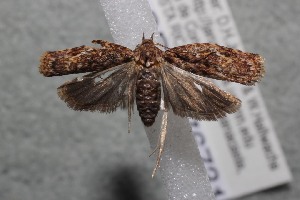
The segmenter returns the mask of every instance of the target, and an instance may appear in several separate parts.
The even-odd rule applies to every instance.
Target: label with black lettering
[[[292,178],[284,156],[262,98],[257,86],[253,87],[226,82],[214,81],[220,88],[229,92],[242,100],[242,107],[237,113],[229,115],[215,122],[202,122],[190,120],[191,126],[209,177],[215,194],[218,199],[227,199],[239,197],[254,192],[290,182]],[[171,47],[192,43],[201,42],[209,42],[243,50],[243,46],[232,15],[226,0],[149,0],[154,15],[158,24],[159,31],[164,41],[166,46]]]

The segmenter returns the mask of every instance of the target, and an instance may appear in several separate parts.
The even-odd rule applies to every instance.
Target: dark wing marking
[[[165,59],[170,63],[181,69],[188,71],[197,75],[205,76],[211,78],[222,80],[235,82],[247,85],[252,85],[261,79],[265,72],[264,65],[264,59],[260,55],[251,53],[243,52],[238,50],[217,45],[218,44],[202,43],[196,43],[172,48],[165,51]]]
[[[224,117],[228,113],[232,113],[238,110],[241,104],[241,101],[232,95],[226,92],[221,90],[212,83],[204,78],[190,73],[180,69],[167,63],[162,68],[162,77],[165,109],[169,109],[171,106],[174,113],[182,117],[190,117],[199,120],[215,120],[219,118]],[[199,89],[196,84],[201,87]]]
[[[58,94],[61,99],[66,102],[69,107],[75,110],[86,111],[98,111],[108,113],[115,111],[120,105],[122,108],[129,107],[131,110],[134,99],[136,73],[132,62],[131,62],[107,70],[103,72],[94,72],[82,77],[83,78],[77,78],[71,81],[64,84],[58,88]],[[112,72],[109,76],[103,79],[100,76],[107,72]],[[100,79],[99,81],[96,79]]]
[[[75,73],[91,72],[96,71],[101,71],[122,64],[126,63],[132,60],[133,56],[133,52],[129,49],[125,47],[105,41],[100,40],[96,40],[92,42],[103,45],[101,48],[97,48],[93,47],[83,46],[56,51],[45,52],[41,57],[39,70],[43,75],[48,77],[53,76],[60,76]]]

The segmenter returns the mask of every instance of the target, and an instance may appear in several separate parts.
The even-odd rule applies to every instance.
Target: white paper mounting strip
[[[168,115],[168,129],[167,138],[160,168],[160,172],[170,199],[171,200],[179,199],[178,200],[186,199],[191,200],[211,200],[215,199],[202,161],[199,155],[198,148],[192,135],[188,120],[175,116],[171,111]],[[99,0],[103,8],[114,39],[116,43],[126,46],[133,49],[137,44],[141,42],[142,35],[144,32],[146,37],[150,37],[151,33],[156,32],[156,25],[150,8],[146,0]],[[146,128],[146,132],[152,149],[154,149],[157,143],[161,125],[161,112],[156,120],[155,124],[149,128]],[[155,38],[156,41],[160,42],[156,36]],[[149,178],[150,180],[151,174],[150,173]]]

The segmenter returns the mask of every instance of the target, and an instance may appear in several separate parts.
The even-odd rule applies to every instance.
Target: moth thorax
[[[145,126],[151,126],[154,122],[158,112],[160,108],[161,94],[161,92],[160,83],[154,70],[150,69],[145,69],[144,67],[139,73],[137,81],[136,93],[136,97],[137,109],[142,120]]]

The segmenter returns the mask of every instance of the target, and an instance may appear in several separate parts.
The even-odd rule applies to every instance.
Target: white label
[[[282,184],[290,182],[292,178],[262,98],[257,86],[251,87],[233,83],[217,81],[215,83],[223,89],[233,94],[242,100],[242,107],[237,113],[229,115],[215,122],[199,122],[194,120],[190,120],[195,138],[197,142],[215,193],[217,199],[227,199],[239,197],[254,192]],[[243,49],[242,43],[226,0],[148,0],[151,6],[158,23],[158,27],[166,46],[171,47],[198,42],[210,42],[238,49]]]

